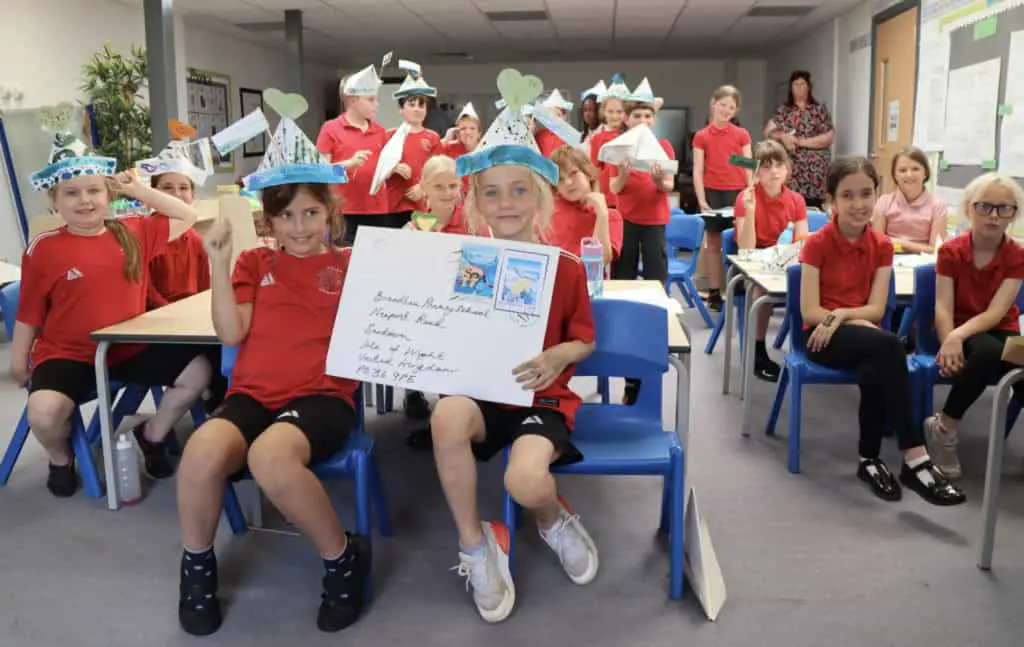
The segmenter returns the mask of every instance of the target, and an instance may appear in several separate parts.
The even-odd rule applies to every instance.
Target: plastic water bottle
[[[117,484],[119,499],[122,505],[132,505],[142,500],[142,491],[137,452],[131,432],[120,434],[115,445],[115,463],[117,475]]]
[[[601,242],[597,238],[589,237],[581,240],[581,258],[585,267],[588,289],[588,293],[591,298],[598,298],[602,296],[603,292],[604,269],[603,250]]]

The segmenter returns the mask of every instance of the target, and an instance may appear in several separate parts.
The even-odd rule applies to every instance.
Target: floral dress
[[[802,195],[805,199],[820,200],[825,199],[825,184],[831,160],[830,148],[810,149],[797,146],[793,155],[792,171],[788,186]],[[823,103],[808,104],[805,108],[783,104],[775,110],[772,120],[783,131],[793,133],[796,138],[810,138],[825,134],[835,129],[827,108]]]

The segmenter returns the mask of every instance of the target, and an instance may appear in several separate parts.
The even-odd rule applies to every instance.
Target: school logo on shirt
[[[268,273],[263,276],[260,283],[260,287],[265,287],[274,285],[275,281],[272,274],[268,272]]]
[[[277,420],[290,419],[294,419],[296,420],[300,418],[298,411],[294,410],[288,410],[281,413],[277,416]]]
[[[521,425],[539,424],[537,425],[544,424],[542,420],[539,416],[535,415],[531,415],[524,419]]]
[[[68,270],[66,276],[66,280],[69,281],[75,280],[83,277],[84,276],[81,271],[74,267]]]
[[[345,272],[340,267],[324,267],[317,275],[317,285],[319,290],[323,293],[330,295],[340,295],[345,277]]]

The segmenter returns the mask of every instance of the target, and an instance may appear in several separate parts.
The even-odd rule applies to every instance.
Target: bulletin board
[[[189,68],[186,81],[189,124],[197,130],[197,138],[210,137],[227,128],[232,122],[231,98],[232,94],[230,77],[216,72]],[[235,169],[234,152],[220,158],[217,167],[218,172],[229,172]]]

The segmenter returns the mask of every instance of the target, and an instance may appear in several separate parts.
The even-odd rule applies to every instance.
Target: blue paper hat
[[[473,175],[497,166],[510,165],[523,166],[538,174],[554,186],[558,181],[558,166],[540,153],[525,117],[524,110],[542,91],[542,83],[535,77],[524,77],[515,69],[505,69],[499,74],[498,85],[504,107],[483,136],[477,148],[472,152],[457,158],[456,162],[457,174],[461,177]]]
[[[44,191],[56,186],[60,182],[70,180],[82,176],[95,176],[110,177],[115,174],[117,161],[113,158],[93,155],[86,145],[71,131],[71,123],[76,113],[75,107],[69,103],[63,103],[57,106],[43,108],[40,112],[40,119],[43,130],[55,135],[47,166],[29,176],[35,190]]]

